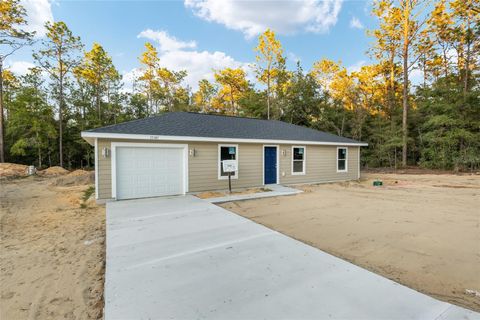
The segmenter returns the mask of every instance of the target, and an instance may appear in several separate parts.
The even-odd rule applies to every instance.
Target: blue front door
[[[277,182],[277,147],[264,147],[264,183],[267,184],[276,184]]]

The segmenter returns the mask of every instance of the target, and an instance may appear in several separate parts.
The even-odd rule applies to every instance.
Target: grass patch
[[[85,190],[83,195],[82,198],[83,201],[87,201],[90,197],[95,191],[95,187],[93,186],[88,187],[86,190]]]
[[[86,203],[86,202],[91,196],[91,195],[95,193],[95,188],[94,186],[90,186],[84,191],[82,197],[81,196],[82,201],[80,205],[80,208],[85,209],[88,207]]]

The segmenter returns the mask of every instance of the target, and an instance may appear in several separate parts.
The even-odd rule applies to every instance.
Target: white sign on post
[[[223,171],[226,173],[231,173],[237,171],[237,164],[236,160],[223,160],[222,165]]]

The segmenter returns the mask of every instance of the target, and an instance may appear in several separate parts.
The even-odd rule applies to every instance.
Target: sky
[[[47,21],[64,21],[76,36],[80,36],[86,50],[90,50],[94,42],[100,43],[111,56],[116,67],[124,76],[127,90],[136,71],[140,66],[138,59],[144,49],[144,43],[148,41],[154,44],[159,52],[161,65],[174,70],[186,70],[189,74],[185,81],[194,91],[198,82],[202,77],[213,81],[213,71],[227,67],[241,67],[248,71],[255,58],[254,48],[259,34],[267,28],[274,30],[283,47],[288,69],[294,69],[298,60],[305,70],[309,70],[314,62],[324,58],[340,61],[352,71],[369,62],[369,58],[366,52],[372,39],[366,35],[366,30],[375,27],[376,22],[370,11],[371,1],[321,0],[268,0],[264,1],[246,0],[169,0],[131,1],[117,0],[91,1],[77,0],[21,0],[28,13],[29,28],[36,31],[38,41],[34,47],[22,49],[8,59],[6,64],[14,73],[23,74],[32,64],[32,50],[38,48],[45,33],[42,25]],[[251,72],[249,78],[253,80]]]

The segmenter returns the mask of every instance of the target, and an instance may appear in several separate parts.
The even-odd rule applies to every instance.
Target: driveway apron
[[[112,202],[107,203],[107,226],[105,300],[105,319],[351,319],[480,319],[480,314],[434,299],[279,233],[194,196],[171,197]]]

